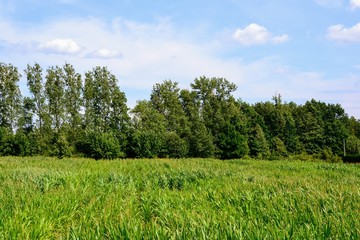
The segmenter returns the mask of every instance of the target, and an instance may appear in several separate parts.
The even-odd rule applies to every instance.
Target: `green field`
[[[174,160],[169,159],[141,160],[97,161],[86,159],[61,159],[37,157],[29,158],[0,157],[0,239],[245,239],[360,239],[360,165],[332,164],[318,162],[241,160],[223,161],[207,159]]]

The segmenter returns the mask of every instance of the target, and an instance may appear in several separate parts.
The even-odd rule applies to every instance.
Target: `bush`
[[[188,150],[187,142],[179,137],[175,132],[167,132],[164,137],[165,139],[164,144],[164,148],[161,157],[180,158],[186,157]]]
[[[79,152],[83,153],[85,157],[95,158],[96,160],[101,159],[109,159],[122,158],[126,156],[121,150],[121,146],[118,139],[115,136],[115,135],[109,132],[90,131],[86,133],[84,138],[78,147]]]
[[[134,132],[131,137],[130,143],[130,154],[132,157],[141,158],[153,158],[157,157],[160,153],[161,148],[163,145],[163,136],[153,131],[143,131],[139,130],[139,131]]]
[[[332,152],[331,148],[325,148],[321,153],[320,159],[321,157],[321,159],[326,161],[327,162],[334,162],[332,163],[338,162],[342,162],[342,161],[341,157],[338,156]]]

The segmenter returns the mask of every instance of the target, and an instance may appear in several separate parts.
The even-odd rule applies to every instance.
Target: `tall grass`
[[[306,163],[294,161],[266,161],[244,160],[222,161],[207,159],[169,160],[171,159],[145,160],[95,161],[88,159],[63,159],[35,158],[0,158],[0,239],[227,239],[360,239],[360,165],[331,164],[321,163]]]

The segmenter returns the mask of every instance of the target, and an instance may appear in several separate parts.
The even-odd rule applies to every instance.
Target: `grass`
[[[167,159],[141,160],[97,161],[86,159],[61,159],[37,157],[29,158],[0,157],[0,239],[360,239],[360,165],[332,164],[317,162],[238,160],[226,161],[207,159],[195,159],[173,160]]]

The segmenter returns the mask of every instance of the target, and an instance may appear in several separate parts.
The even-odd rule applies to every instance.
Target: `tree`
[[[27,86],[29,87],[29,91],[31,95],[31,98],[34,103],[34,110],[35,118],[37,123],[36,126],[38,129],[42,129],[44,126],[44,122],[47,122],[47,108],[45,92],[43,79],[42,74],[43,70],[39,64],[35,63],[34,66],[27,65],[27,69],[25,71],[27,78]]]
[[[311,101],[307,101],[304,106],[298,107],[296,115],[296,122],[299,138],[305,150],[310,154],[321,153],[323,149],[328,148],[335,154],[341,155],[343,151],[342,147],[344,138],[345,140],[349,134],[346,126],[348,118],[340,105],[328,104],[312,99]]]
[[[45,155],[49,153],[51,144],[50,139],[51,141],[52,136],[51,121],[48,110],[48,104],[45,90],[45,86],[43,76],[43,70],[39,64],[35,63],[33,66],[27,65],[27,69],[25,71],[27,79],[27,85],[29,89],[30,94],[30,98],[33,103],[33,108],[34,130],[32,135],[31,133],[31,138],[33,141],[33,146],[32,146],[34,154]]]
[[[282,102],[282,98],[280,94],[279,94],[272,97],[274,102],[256,103],[254,107],[257,113],[263,118],[266,128],[264,128],[266,137],[268,142],[271,142],[275,138],[279,138],[285,145],[288,151],[293,153],[300,151],[299,141],[297,131],[296,124],[293,115],[294,108],[296,108],[293,103],[288,104]],[[271,147],[276,145],[270,144],[270,148]],[[270,150],[276,151],[276,149],[272,149]]]
[[[65,107],[65,121],[69,126],[70,132],[75,133],[81,125],[82,122],[81,109],[83,105],[82,92],[82,84],[81,75],[75,71],[74,67],[69,64],[64,64],[62,71],[62,77],[64,81],[64,98],[66,99],[64,107]]]
[[[181,90],[180,95],[180,100],[182,107],[188,122],[188,128],[184,131],[186,140],[188,144],[189,151],[187,155],[191,157],[208,158],[213,157],[215,152],[215,147],[211,133],[206,127],[202,118],[200,115],[200,101],[197,97],[196,92],[187,90]]]
[[[288,152],[286,147],[283,141],[278,137],[274,137],[271,142],[272,147],[271,148],[271,152],[272,156],[270,157],[275,158],[280,157],[284,157],[288,156]]]
[[[121,146],[117,137],[113,133],[109,132],[101,132],[97,130],[87,130],[84,141],[82,141],[79,147],[81,152],[87,157],[93,158],[97,160],[100,159],[111,159],[120,158],[124,157],[124,152],[121,151]]]
[[[175,158],[183,158],[187,156],[188,152],[188,146],[187,142],[183,139],[181,139],[177,133],[173,132],[166,132],[164,136],[164,142],[163,147],[160,154],[160,157]]]
[[[195,79],[191,86],[197,97],[200,104],[199,106],[200,110],[199,113],[206,127],[210,132],[214,139],[214,143],[216,147],[216,151],[215,155],[221,158],[229,158],[230,155],[236,157],[243,155],[247,150],[247,144],[245,135],[245,119],[240,110],[231,93],[237,89],[236,85],[222,78],[212,78],[200,77],[199,79]],[[230,151],[237,154],[229,154],[229,149],[226,143],[230,143],[231,141],[229,135],[236,138],[235,143],[231,146],[235,148]]]
[[[21,131],[27,134],[32,133],[34,130],[34,125],[33,120],[35,105],[32,99],[28,97],[24,97],[22,103],[22,104],[20,112],[20,116],[18,120],[18,131]]]
[[[17,68],[10,64],[7,65],[3,63],[0,63],[0,126],[8,128],[12,131],[16,131],[16,125],[18,121],[20,109],[21,109],[21,93],[18,84],[21,76]]]
[[[248,154],[249,150],[247,142],[245,135],[241,134],[239,129],[237,129],[237,124],[233,122],[227,122],[224,127],[223,131],[220,133],[218,138],[219,140],[218,146],[221,150],[221,153],[220,158],[225,159],[232,159],[241,158]]]
[[[312,112],[307,110],[305,106],[301,106],[297,111],[296,121],[297,131],[303,149],[306,153],[311,154],[316,154],[320,152],[324,145],[324,140],[323,125],[322,120],[317,115]]]
[[[151,93],[150,100],[153,106],[159,113],[163,115],[166,121],[166,129],[169,131],[173,131],[179,135],[183,135],[184,129],[188,128],[187,127],[187,123],[184,111],[183,111],[180,100],[180,90],[177,82],[173,82],[170,80],[164,82],[161,84],[155,84]]]
[[[346,142],[346,154],[353,155],[360,155],[360,139],[358,138],[354,135],[350,135],[347,139]]]
[[[120,142],[123,148],[127,143],[127,137],[129,133],[130,119],[128,112],[128,108],[126,104],[127,100],[124,92],[120,91],[120,88],[118,87],[116,79],[112,79],[110,83],[110,87],[111,101],[110,109],[109,126],[112,132],[116,135]]]
[[[47,99],[48,103],[48,111],[51,121],[51,125],[54,131],[55,132],[59,132],[61,129],[65,121],[65,83],[62,70],[60,67],[56,66],[57,67],[50,67],[47,71],[45,87],[45,95]]]
[[[129,149],[128,155],[132,157],[140,157],[151,158],[159,156],[161,153],[161,151],[164,147],[164,137],[166,130],[166,124],[164,116],[160,113],[152,106],[151,102],[143,100],[144,101],[138,101],[134,109],[131,110],[132,118],[132,125]]]
[[[109,78],[115,78],[107,69],[106,67],[98,67],[93,68],[93,70],[86,73],[85,74],[84,99],[85,103],[85,124],[86,128],[93,129],[98,129],[102,132],[108,131],[108,126],[110,115],[111,102],[110,85]]]
[[[248,142],[250,152],[250,156],[261,159],[270,157],[270,149],[263,130],[260,125],[256,123],[254,127],[250,130]]]

